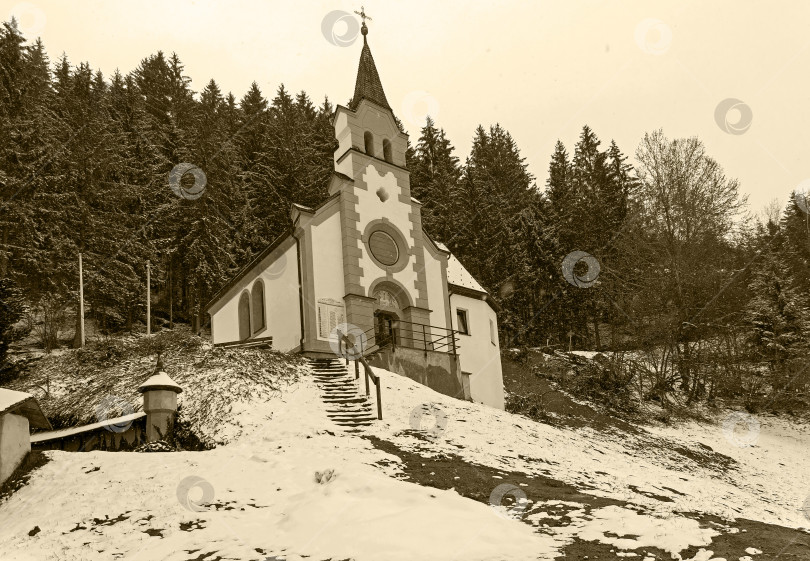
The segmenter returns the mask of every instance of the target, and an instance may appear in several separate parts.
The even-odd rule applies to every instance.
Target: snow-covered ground
[[[670,428],[639,427],[639,434],[599,432],[588,427],[575,430],[535,422],[506,412],[458,401],[381,370],[385,385],[383,397],[387,419],[367,431],[406,448],[454,453],[473,463],[511,471],[543,474],[587,490],[591,494],[628,501],[663,514],[695,511],[730,518],[738,517],[797,528],[810,528],[810,522],[801,508],[810,491],[807,479],[806,453],[810,448],[810,428],[776,420],[754,420],[758,427],[738,423],[724,426],[722,421],[716,425],[702,426],[694,423]],[[434,414],[423,416],[422,423],[427,426],[440,425],[437,437],[425,442],[400,431],[409,424],[414,404],[433,403]],[[719,453],[737,461],[727,467]],[[713,460],[712,465],[694,458],[695,454]],[[663,502],[647,495],[666,496],[670,502]]]
[[[510,414],[446,397],[397,374],[376,370],[383,380],[383,419],[364,432],[422,454],[454,454],[469,462],[510,472],[545,475],[601,496],[620,499],[639,506],[606,506],[585,512],[578,503],[568,504],[570,523],[539,532],[541,519],[553,517],[554,501],[538,502],[528,495],[522,502],[535,526],[513,519],[497,508],[445,491],[396,479],[401,470],[399,459],[374,448],[369,440],[347,433],[329,421],[314,384],[307,378],[276,399],[242,406],[236,413],[238,439],[208,452],[156,453],[49,453],[53,460],[35,472],[28,484],[0,505],[0,554],[4,560],[166,559],[269,559],[440,560],[552,559],[575,537],[609,544],[617,550],[656,546],[677,558],[686,547],[706,547],[717,532],[675,512],[694,511],[731,515],[796,527],[809,525],[800,512],[802,477],[806,469],[801,456],[810,443],[810,433],[783,424],[764,422],[756,446],[742,449],[728,442],[720,429],[688,425],[685,435],[701,451],[700,442],[739,461],[738,467],[727,470],[700,465],[677,451],[667,450],[666,439],[682,440],[681,429],[657,429],[631,436],[553,427]],[[493,490],[509,481],[493,479]],[[662,502],[651,495],[670,497],[672,502]],[[416,439],[413,428],[428,432]],[[706,550],[694,559],[711,559]]]

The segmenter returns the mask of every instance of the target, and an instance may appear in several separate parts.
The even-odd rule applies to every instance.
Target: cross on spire
[[[367,19],[371,22],[372,18],[366,15],[364,11],[364,8],[361,4],[361,11],[357,12],[356,10],[355,13],[361,17],[364,25],[365,25],[365,20]]]
[[[361,4],[361,9],[359,12],[357,11],[354,12],[362,18],[361,32],[364,38],[364,45],[366,42],[366,38],[368,31],[366,24],[367,18],[370,22],[372,19],[371,17],[367,16],[362,5]]]

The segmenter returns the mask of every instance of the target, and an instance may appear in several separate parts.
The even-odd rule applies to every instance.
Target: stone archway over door
[[[238,308],[239,330],[239,340],[245,340],[249,338],[251,334],[250,303],[250,297],[247,291],[244,291],[240,297]]]

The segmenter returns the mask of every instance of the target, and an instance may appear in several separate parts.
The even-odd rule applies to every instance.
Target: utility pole
[[[79,303],[80,337],[80,345],[83,349],[85,345],[85,334],[84,311],[83,282],[83,269],[82,254],[78,253],[79,265]]]
[[[146,320],[146,334],[149,335],[151,334],[151,266],[149,261],[147,261],[147,297]]]
[[[170,329],[174,329],[173,320],[173,294],[172,279],[172,275],[171,260],[169,266],[169,274],[168,272],[169,280],[169,302],[170,324]]]

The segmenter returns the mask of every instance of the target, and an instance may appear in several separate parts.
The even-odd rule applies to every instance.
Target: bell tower
[[[373,326],[382,308],[388,316],[404,321],[429,324],[430,311],[426,281],[424,243],[419,202],[411,197],[406,158],[408,136],[401,131],[386,97],[368,42],[367,17],[363,11],[359,15],[364,19],[361,29],[363,43],[353,96],[348,106],[337,106],[333,123],[338,144],[334,159],[336,173],[330,187],[330,196],[339,193],[340,203],[346,315],[346,322],[366,330]]]

